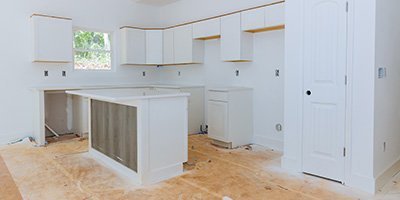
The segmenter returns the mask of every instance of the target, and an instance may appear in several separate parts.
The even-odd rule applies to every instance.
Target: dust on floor
[[[395,178],[392,182],[388,183],[378,195],[372,195],[341,185],[341,184],[310,176],[297,173],[289,173],[280,168],[280,159],[282,153],[255,145],[243,147],[231,150],[220,148],[212,145],[206,135],[191,135],[189,139],[189,164],[184,165],[185,173],[181,176],[158,183],[142,186],[124,177],[120,177],[88,153],[88,141],[75,138],[51,143],[46,147],[37,148],[29,144],[15,144],[0,148],[0,152],[17,187],[23,199],[40,200],[66,199],[70,200],[79,199],[139,199],[176,200],[197,199],[201,200],[220,199],[226,196],[236,200],[266,199],[270,200],[277,199],[325,199],[400,199],[400,191],[396,180],[400,180],[400,176]],[[0,199],[6,199],[7,195],[0,187]]]

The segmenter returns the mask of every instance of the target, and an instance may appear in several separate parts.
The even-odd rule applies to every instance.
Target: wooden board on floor
[[[22,197],[10,173],[0,153],[0,199],[5,200],[22,200]]]

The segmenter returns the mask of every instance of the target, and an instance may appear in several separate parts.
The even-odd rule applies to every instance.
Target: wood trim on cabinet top
[[[131,28],[132,29],[147,30],[165,30],[165,28],[143,28],[139,27],[127,26],[122,26],[124,27],[120,27],[120,29]]]
[[[119,29],[128,28],[129,28],[145,30],[162,30],[174,28],[187,25],[196,23],[209,20],[218,18],[230,15],[236,14],[242,12],[256,9],[264,7],[271,6],[276,4],[285,3],[285,0],[281,1],[263,5],[245,9],[224,14],[216,16],[198,20],[177,25],[171,26],[164,28],[142,28],[130,26],[124,26]],[[276,29],[274,30],[279,30],[277,29]]]
[[[31,18],[35,16],[45,17],[59,19],[68,20],[72,20],[72,18],[59,17],[55,16],[46,15],[40,14],[33,14],[29,17]]]
[[[32,62],[39,63],[72,63],[72,61],[45,61],[35,60]]]
[[[269,27],[258,29],[245,31],[245,32],[254,33],[264,32],[268,31],[279,30],[285,29],[285,25],[281,25],[279,26]]]
[[[222,37],[219,35],[215,36],[214,36],[199,38],[194,39],[196,40],[207,40],[218,39]]]

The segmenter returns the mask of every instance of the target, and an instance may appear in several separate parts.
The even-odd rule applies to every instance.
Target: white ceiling
[[[139,3],[151,5],[156,6],[163,6],[176,2],[181,0],[131,0],[138,3]]]

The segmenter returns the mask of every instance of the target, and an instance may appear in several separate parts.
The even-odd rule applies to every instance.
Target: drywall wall
[[[348,78],[347,92],[346,139],[346,163],[345,184],[354,187],[373,193],[375,190],[375,182],[373,176],[374,111],[374,83],[375,39],[375,0],[350,0],[349,4],[348,23],[349,21],[348,38],[348,68],[347,72]],[[286,0],[285,73],[285,84],[284,121],[285,125],[284,148],[284,155],[282,159],[282,167],[302,172],[302,131],[303,107],[302,103],[303,93],[303,82],[302,78],[303,68],[302,64],[303,36],[303,10],[298,8],[304,7],[304,0]]]
[[[62,2],[49,0],[22,0],[18,1],[3,1],[0,9],[1,37],[0,44],[3,48],[0,51],[1,58],[0,89],[2,93],[0,100],[0,145],[12,140],[32,134],[32,95],[29,88],[38,85],[95,85],[137,83],[152,83],[158,80],[158,73],[155,67],[125,66],[120,66],[118,54],[119,48],[119,27],[126,25],[139,26],[157,26],[159,18],[157,12],[159,8],[135,3],[130,0],[120,0],[116,1],[104,0],[71,0]],[[71,64],[31,63],[31,49],[30,16],[35,13],[73,18],[73,26],[92,28],[102,30],[114,31],[114,64],[115,70],[111,72],[76,71]],[[44,69],[49,71],[49,77],[45,78],[43,74]],[[62,69],[67,71],[67,77],[63,78],[61,74]],[[147,77],[142,77],[142,70],[147,70]]]
[[[204,84],[206,89],[221,86],[245,86],[254,88],[254,106],[253,127],[254,133],[253,142],[280,150],[283,150],[283,131],[280,132],[275,129],[276,124],[283,124],[283,76],[286,74],[283,72],[284,58],[284,30],[274,31],[254,34],[254,57],[253,62],[245,63],[234,63],[222,62],[220,56],[220,39],[205,41],[205,55],[204,64],[176,66],[168,66],[161,68],[160,79],[161,83],[170,84],[176,83],[187,84]],[[161,8],[162,18],[166,26],[222,14],[233,11],[270,3],[273,1],[235,1],[234,3],[226,1],[192,1],[184,0]],[[280,76],[275,78],[275,70],[280,70]],[[240,70],[240,75],[236,76],[235,71]],[[224,2],[223,6],[219,6],[220,2]]]
[[[396,0],[387,0],[383,1],[376,1],[376,40],[375,73],[375,97],[374,140],[374,179],[380,176],[395,163],[399,161],[400,155],[400,79],[400,14],[398,11],[400,8],[400,1]],[[386,77],[378,78],[378,71],[381,66],[386,70]],[[397,168],[389,174],[391,176],[399,170],[399,163],[397,163]]]
[[[171,4],[161,7],[160,12],[160,25],[163,27],[176,25],[194,21],[232,12],[263,5],[281,1],[282,0],[234,0],[236,1],[228,0],[200,0],[202,1],[194,0],[182,0]]]

